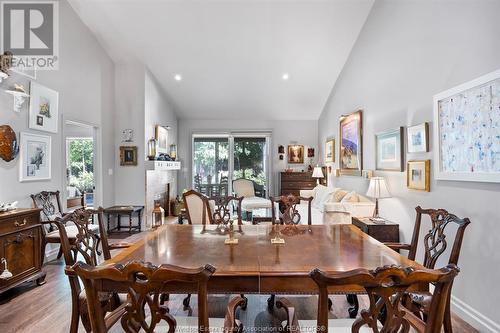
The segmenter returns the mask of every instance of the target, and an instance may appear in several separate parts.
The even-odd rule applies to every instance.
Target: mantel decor
[[[438,94],[434,96],[434,137],[437,143],[435,151],[435,177],[439,180],[490,182],[500,183],[500,70],[493,72]]]
[[[339,161],[341,174],[346,175],[361,176],[363,164],[362,141],[362,111],[359,110],[349,115],[342,116],[340,120],[340,157]]]
[[[167,154],[171,152],[169,152],[168,137],[168,128],[160,125],[156,125],[155,130],[155,138],[157,145],[157,153],[162,153]]]

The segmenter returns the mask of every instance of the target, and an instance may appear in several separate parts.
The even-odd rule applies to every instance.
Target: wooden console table
[[[134,229],[141,231],[141,223],[142,213],[144,209],[144,206],[112,206],[104,209],[103,213],[107,215],[107,226],[108,232],[115,230],[120,231],[122,227],[121,224],[121,216],[125,215],[129,217],[129,226],[128,224],[129,234]],[[110,230],[110,219],[111,215],[117,215],[117,226]],[[132,218],[135,213],[138,217],[138,225],[132,225]]]
[[[0,213],[0,259],[5,259],[8,270],[12,273],[13,277],[2,279],[0,277],[0,294],[27,281],[35,281],[39,285],[44,284],[46,273],[42,271],[42,265],[44,253],[41,253],[42,233],[42,226],[40,222],[40,209],[18,209],[8,212]],[[0,274],[5,268],[3,262],[0,266]]]

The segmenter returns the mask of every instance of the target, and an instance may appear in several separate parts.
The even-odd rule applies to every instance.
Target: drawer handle
[[[14,224],[16,227],[20,227],[26,225],[27,223],[27,222],[26,218],[24,218],[22,223],[20,223],[17,221],[14,222]]]

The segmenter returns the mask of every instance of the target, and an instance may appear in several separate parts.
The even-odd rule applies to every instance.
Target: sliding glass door
[[[228,184],[229,174],[229,137],[205,136],[194,136],[193,141],[193,188],[197,191],[205,194],[209,196],[222,195],[227,195],[229,190]]]
[[[269,176],[269,156],[270,134],[242,133],[230,133],[232,134],[208,135],[197,134],[193,135],[192,180],[193,189],[209,196],[224,195],[230,194],[232,190],[232,180],[243,178],[254,181],[255,195],[268,198],[270,185]]]

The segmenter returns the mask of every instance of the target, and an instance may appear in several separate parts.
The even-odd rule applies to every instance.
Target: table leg
[[[107,217],[107,229],[109,233],[110,227],[110,215],[108,212]]]
[[[132,233],[132,213],[130,213],[129,216],[129,233]]]
[[[118,220],[118,223],[117,228],[119,232],[121,229],[121,216],[118,212],[117,216]]]
[[[141,230],[141,217],[143,210],[141,209],[138,213],[138,229],[140,233]]]

